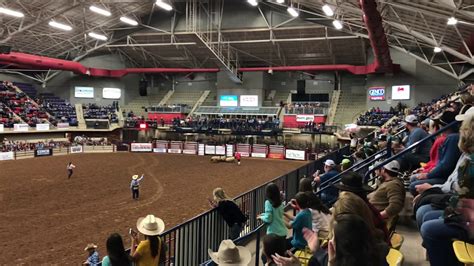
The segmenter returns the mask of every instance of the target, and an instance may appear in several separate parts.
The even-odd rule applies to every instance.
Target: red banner
[[[268,154],[268,158],[275,159],[284,159],[284,154]]]

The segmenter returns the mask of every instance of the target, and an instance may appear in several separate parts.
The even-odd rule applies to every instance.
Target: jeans
[[[139,197],[139,189],[132,189],[132,199],[138,199]]]
[[[439,218],[442,216],[444,211],[442,210],[436,209],[434,208],[429,204],[419,207],[416,213],[416,220],[419,230],[425,221],[432,220]]]
[[[240,236],[240,232],[242,231],[242,225],[238,224],[239,223],[234,223],[234,225],[230,227],[230,232],[229,237],[231,240],[235,240],[236,239]]]
[[[427,162],[430,160],[429,155],[424,155],[418,154],[408,153],[399,158],[398,161],[400,165],[400,171],[412,171],[420,167],[420,163],[423,162]]]
[[[428,183],[433,185],[436,184],[442,184],[447,181],[444,179],[436,178],[432,178],[434,179],[429,179],[417,180],[413,182],[410,183],[409,190],[410,191],[412,195],[416,196],[418,194],[415,186],[418,185],[425,183]]]
[[[421,227],[420,232],[423,239],[423,246],[426,248],[430,263],[431,266],[450,266],[463,265],[456,258],[452,245],[452,239],[456,239],[465,240],[467,233],[462,229],[456,226],[452,226],[444,223],[444,219],[436,218],[438,219],[426,220]]]

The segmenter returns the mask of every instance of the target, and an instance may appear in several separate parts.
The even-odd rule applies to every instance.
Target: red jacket
[[[238,160],[242,159],[241,158],[241,154],[237,152],[236,154],[235,152],[235,158]]]

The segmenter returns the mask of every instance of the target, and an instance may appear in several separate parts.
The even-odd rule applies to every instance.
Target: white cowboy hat
[[[232,240],[223,240],[220,244],[218,252],[214,252],[209,248],[208,253],[211,258],[216,264],[221,265],[247,266],[251,260],[251,252],[247,248],[240,246],[235,245]]]
[[[165,227],[165,225],[162,219],[158,218],[151,214],[150,214],[145,217],[142,217],[138,218],[137,223],[137,228],[139,232],[145,235],[153,236],[158,235],[164,231]]]
[[[87,245],[84,249],[84,251],[86,251],[90,249],[97,249],[97,245],[93,244],[94,243],[91,243],[87,244]]]
[[[138,175],[133,175],[132,178],[134,180],[138,179]]]

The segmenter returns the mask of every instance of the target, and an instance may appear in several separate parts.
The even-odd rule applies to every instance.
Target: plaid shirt
[[[99,265],[100,261],[98,252],[96,251],[94,251],[93,254],[88,257],[87,262],[90,266],[95,266]]]

